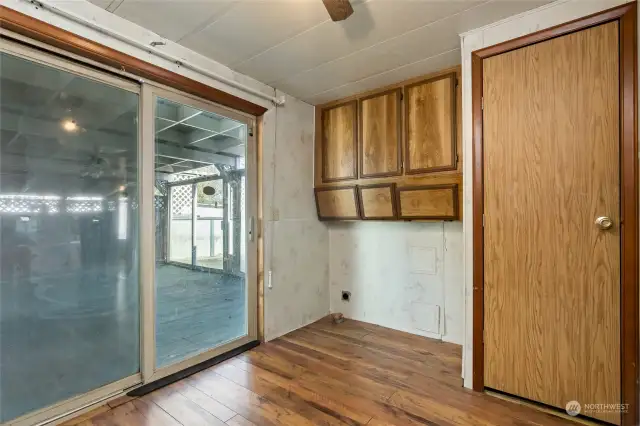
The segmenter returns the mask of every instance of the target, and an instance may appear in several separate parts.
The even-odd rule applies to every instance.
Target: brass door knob
[[[606,216],[600,216],[602,217],[598,217],[595,221],[596,227],[597,225],[600,229],[605,230],[609,229],[613,226],[613,222],[612,219]]]

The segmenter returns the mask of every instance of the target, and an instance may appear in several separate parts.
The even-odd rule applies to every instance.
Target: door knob
[[[609,229],[613,226],[613,222],[612,219],[606,216],[600,216],[602,217],[598,217],[595,221],[596,227],[597,225],[600,229],[605,230]]]

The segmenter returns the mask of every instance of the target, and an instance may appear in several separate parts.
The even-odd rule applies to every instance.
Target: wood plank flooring
[[[336,425],[406,426],[421,425],[560,425],[573,423],[534,409],[462,388],[461,377],[461,346],[455,345],[351,320],[335,326],[326,318],[185,379],[138,399],[123,398],[64,424],[87,426],[163,426]]]

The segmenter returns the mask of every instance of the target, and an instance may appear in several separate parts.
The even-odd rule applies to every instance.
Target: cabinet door
[[[360,208],[361,215],[363,219],[372,220],[388,220],[395,219],[397,215],[395,192],[395,182],[388,184],[364,185],[358,185]]]
[[[316,188],[315,192],[318,216],[320,220],[354,220],[360,218],[360,214],[356,189],[355,185],[346,187],[326,188]]]
[[[397,190],[397,201],[399,208],[399,215],[400,219],[433,220],[456,220],[459,218],[458,197],[458,188],[456,184],[449,184],[445,185],[436,185],[400,187]]]
[[[396,89],[391,91],[360,99],[360,150],[361,154],[360,177],[373,177],[392,176],[401,174],[401,89]]]
[[[452,73],[418,83],[406,87],[405,105],[406,123],[406,173],[411,174],[450,170],[456,170],[456,92],[456,74]]]
[[[357,178],[357,101],[348,102],[322,111],[322,181],[331,182]]]

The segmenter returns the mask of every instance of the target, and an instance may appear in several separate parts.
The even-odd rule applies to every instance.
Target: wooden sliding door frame
[[[628,404],[628,411],[621,416],[621,425],[628,426],[640,424],[640,392],[638,387],[640,355],[639,342],[639,292],[638,285],[639,267],[638,234],[639,230],[638,205],[639,192],[638,175],[637,112],[637,27],[636,3],[632,2],[544,30],[472,52],[472,86],[473,188],[472,192],[473,204],[473,390],[484,391],[484,238],[483,217],[484,207],[483,116],[482,104],[483,90],[483,60],[513,50],[613,21],[619,22],[620,128],[621,246],[621,402]]]

